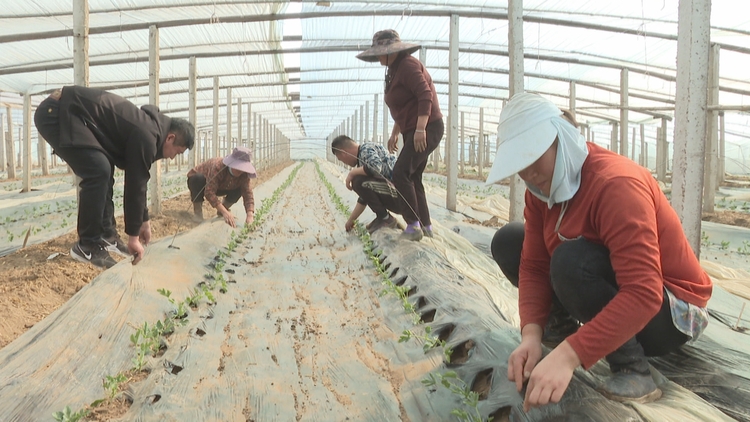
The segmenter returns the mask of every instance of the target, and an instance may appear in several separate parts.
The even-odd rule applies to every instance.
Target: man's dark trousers
[[[110,238],[116,234],[116,228],[114,216],[113,191],[114,179],[114,165],[101,150],[91,148],[71,147],[60,147],[59,142],[60,125],[58,115],[59,101],[53,98],[46,98],[38,107],[34,115],[35,124],[40,134],[52,148],[54,153],[64,160],[77,176],[81,178],[78,205],[78,220],[77,227],[80,243],[84,246],[92,246],[100,244],[102,237]]]

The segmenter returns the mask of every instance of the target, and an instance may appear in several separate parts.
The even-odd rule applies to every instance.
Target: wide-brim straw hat
[[[223,159],[223,163],[229,167],[249,174],[253,178],[257,176],[256,170],[252,162],[252,150],[245,147],[240,146],[234,148],[232,153]]]
[[[518,173],[531,165],[542,156],[553,143],[558,134],[558,130],[553,124],[551,120],[555,117],[562,115],[562,111],[552,102],[536,94],[522,92],[513,96],[502,110],[499,119],[496,157],[487,178],[486,183],[493,183]]]
[[[377,62],[381,56],[404,51],[409,55],[421,48],[420,44],[406,43],[401,41],[398,33],[393,29],[379,31],[374,34],[371,48],[357,55],[358,59],[368,62]]]

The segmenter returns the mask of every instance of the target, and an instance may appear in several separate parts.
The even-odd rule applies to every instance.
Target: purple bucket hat
[[[223,159],[223,163],[229,167],[249,174],[249,177],[253,178],[257,176],[255,167],[252,163],[252,150],[242,146],[234,147],[234,151]]]

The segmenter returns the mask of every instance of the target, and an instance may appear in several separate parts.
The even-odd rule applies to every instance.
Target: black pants
[[[418,221],[424,226],[431,225],[430,214],[422,180],[422,175],[427,163],[428,156],[439,146],[444,132],[444,126],[442,118],[429,123],[426,127],[427,148],[419,153],[415,151],[413,139],[414,131],[403,133],[404,146],[394,166],[392,181],[402,197],[401,206],[402,214],[408,225]]]
[[[206,179],[204,175],[200,174],[195,174],[195,175],[188,177],[187,184],[190,191],[191,199],[193,203],[200,203],[204,202],[205,195],[204,194],[206,183]],[[239,188],[229,190],[220,190],[215,194],[218,196],[225,196],[224,203],[229,207],[237,202],[241,196],[241,189]]]
[[[400,198],[394,186],[382,177],[357,176],[352,179],[352,188],[379,218],[384,218],[389,210],[400,215],[401,211],[400,207],[401,203]]]
[[[116,235],[116,225],[114,215],[113,193],[114,177],[114,165],[102,151],[92,148],[70,147],[60,147],[59,142],[60,127],[58,115],[59,101],[50,97],[40,103],[34,115],[34,120],[38,131],[52,148],[54,153],[64,160],[76,175],[81,178],[78,202],[78,215],[77,230],[80,243],[85,246],[91,246],[101,243],[102,237],[110,237]]]
[[[555,295],[565,310],[578,321],[585,323],[593,319],[616,294],[618,290],[608,251],[604,246],[591,243],[583,239],[564,242],[554,250],[550,263],[550,281]],[[665,291],[661,309],[639,333],[607,358],[611,366],[623,363],[623,359],[642,348],[646,356],[660,356],[674,351],[687,341],[688,337],[675,327],[672,319],[669,300]],[[491,251],[501,270],[514,286],[518,286],[520,259],[524,236],[524,224],[515,222],[508,224],[497,231],[492,240]]]

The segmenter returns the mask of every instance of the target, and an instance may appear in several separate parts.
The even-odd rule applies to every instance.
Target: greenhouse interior
[[[291,1],[195,0],[34,0],[4,3],[0,15],[0,339],[0,421],[314,421],[750,421],[750,240],[750,4],[743,0],[665,0],[653,2],[530,0]],[[551,346],[544,342],[564,294],[557,287],[553,249],[569,240],[604,246],[614,291],[592,318],[566,314],[576,328]],[[637,352],[650,398],[613,395],[611,380],[634,375],[613,363],[631,340],[640,349],[647,331],[660,316],[659,302],[681,341],[666,353]],[[552,111],[555,134],[531,159],[524,156],[548,123],[535,121],[523,99]],[[512,272],[496,248],[503,228],[523,227]],[[655,279],[653,316],[637,316],[648,301],[628,278]],[[562,228],[579,214],[585,229],[568,237]],[[551,150],[548,189],[535,181]],[[583,152],[575,174],[561,173],[562,164],[576,162],[573,144]],[[579,202],[598,183],[611,189],[586,204]],[[576,358],[569,370],[551,364],[565,352]],[[542,294],[532,294],[531,278],[548,277]],[[407,90],[412,98],[399,105],[391,88]],[[534,354],[521,356],[528,339],[538,339]],[[373,166],[364,150],[388,156]],[[567,263],[583,266],[594,256],[586,253]],[[543,384],[565,371],[564,384]],[[87,237],[98,226],[97,247]],[[652,244],[635,242],[646,231]],[[561,200],[560,185],[573,191]],[[618,327],[603,325],[605,313]],[[374,206],[362,188],[378,197]]]

